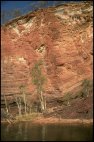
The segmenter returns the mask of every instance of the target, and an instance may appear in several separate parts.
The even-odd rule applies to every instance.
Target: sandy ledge
[[[55,123],[66,124],[93,124],[93,119],[87,119],[89,120],[83,119],[84,120],[80,119],[66,119],[52,118],[42,118],[38,119],[40,118],[37,119],[32,121],[33,123],[37,123],[48,124],[55,124],[53,123],[57,124]]]
[[[93,126],[93,119],[69,119],[55,118],[50,117],[52,118],[44,118],[40,117],[32,120],[21,120],[7,121],[1,121],[1,123],[10,123],[10,124],[18,122],[29,122],[30,121],[34,124],[92,124]]]

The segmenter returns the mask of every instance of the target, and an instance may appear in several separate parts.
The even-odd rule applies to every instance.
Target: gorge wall
[[[13,95],[19,95],[20,91],[19,87],[22,85],[26,85],[26,91],[28,95],[28,101],[33,99],[35,91],[35,86],[32,84],[30,72],[35,63],[39,60],[43,61],[42,69],[43,73],[46,77],[46,82],[44,86],[45,90],[45,95],[49,98],[54,96],[58,97],[63,96],[66,92],[74,90],[80,85],[83,79],[87,78],[92,79],[92,75],[93,45],[93,24],[92,20],[93,16],[93,9],[92,2],[75,2],[67,3],[63,5],[58,6],[44,9],[40,9],[23,16],[14,19],[1,27],[1,83],[2,105],[5,98],[2,96],[6,95],[9,102],[12,103],[13,101]]]

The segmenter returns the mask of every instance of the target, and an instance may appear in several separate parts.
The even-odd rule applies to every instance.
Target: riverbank
[[[60,104],[56,104],[56,102],[53,102],[52,106],[48,105],[51,107],[49,108],[47,108],[47,112],[43,113],[39,112],[35,112],[24,114],[23,114],[19,116],[17,113],[13,114],[14,110],[13,108],[13,112],[10,113],[12,114],[4,115],[6,113],[2,113],[2,122],[11,124],[15,124],[17,122],[31,121],[32,123],[41,124],[52,124],[56,123],[65,124],[93,124],[93,109],[92,98],[93,100],[92,96],[90,96],[88,97],[85,98],[87,99],[77,98],[73,100],[73,99],[70,100],[70,104],[68,105],[64,105],[63,103],[60,107]],[[3,110],[2,112],[4,112]]]
[[[37,118],[37,119],[32,121],[33,123],[46,124],[55,124],[53,123],[57,124],[55,123],[66,124],[93,124],[93,119],[88,119],[90,120],[84,119],[69,119],[55,118]]]
[[[29,121],[33,123],[34,124],[89,124],[93,125],[93,119],[68,119],[56,118],[48,117],[50,118],[38,117],[37,118],[29,119],[24,119],[20,120],[22,119],[17,120],[13,120],[13,121],[7,119],[6,121],[1,121],[1,123],[5,123],[14,124],[20,122],[26,122],[27,121],[28,122]]]

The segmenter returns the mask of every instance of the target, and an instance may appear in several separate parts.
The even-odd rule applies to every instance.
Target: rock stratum
[[[66,92],[71,91],[75,91],[80,85],[82,81],[87,78],[92,79],[93,69],[93,64],[92,66],[93,60],[93,9],[92,2],[74,2],[68,3],[54,7],[50,7],[45,9],[40,9],[38,10],[12,20],[1,27],[1,96],[2,106],[4,102],[4,96],[6,96],[9,103],[13,103],[14,101],[13,95],[19,95],[20,91],[19,87],[22,85],[25,85],[28,98],[28,102],[33,99],[34,94],[35,90],[35,86],[32,84],[30,72],[35,63],[39,60],[43,61],[42,69],[44,74],[46,78],[46,82],[44,86],[45,90],[45,95],[47,98],[63,96]]]

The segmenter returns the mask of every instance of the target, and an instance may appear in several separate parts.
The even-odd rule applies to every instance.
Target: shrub
[[[89,96],[89,93],[90,95],[93,91],[93,84],[92,80],[84,79],[82,82],[81,86],[81,90],[75,93],[75,98],[79,97],[84,98]]]
[[[82,82],[81,87],[82,85],[82,90],[81,91],[82,97],[88,97],[89,94],[93,92],[93,84],[92,80],[84,79]]]

